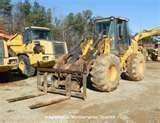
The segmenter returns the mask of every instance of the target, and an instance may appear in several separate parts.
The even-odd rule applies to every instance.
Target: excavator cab
[[[125,52],[128,48],[130,44],[130,40],[128,26],[128,19],[121,17],[109,17],[107,18],[100,18],[95,20],[95,32],[101,35],[105,35],[112,38],[111,49],[111,51],[112,53],[117,55],[124,54]]]

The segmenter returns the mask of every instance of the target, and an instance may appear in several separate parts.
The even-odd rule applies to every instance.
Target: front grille
[[[3,64],[4,52],[4,46],[3,41],[0,40],[0,64]]]
[[[65,46],[63,42],[55,42],[53,43],[54,47],[54,51],[56,55],[61,55],[65,54]]]

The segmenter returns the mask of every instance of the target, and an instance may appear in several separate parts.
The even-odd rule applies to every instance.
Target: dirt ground
[[[108,93],[97,92],[91,89],[87,89],[87,100],[85,101],[76,98],[72,98],[63,102],[56,104],[33,110],[29,109],[29,106],[37,101],[42,100],[53,99],[61,96],[54,94],[49,94],[42,96],[22,101],[11,103],[7,103],[6,99],[19,96],[26,95],[32,93],[39,93],[36,86],[36,77],[31,78],[27,79],[19,78],[16,74],[8,76],[3,75],[3,80],[1,75],[0,78],[1,78],[0,89],[0,122],[4,123],[13,122],[21,122],[19,123],[25,122],[29,123],[34,122],[42,122],[40,123],[49,122],[64,122],[68,123],[76,121],[77,122],[92,122],[119,123],[160,123],[160,63],[156,62],[151,62],[151,61],[147,63],[147,67],[144,80],[139,82],[134,82],[123,80],[120,81],[120,85],[115,91]],[[14,81],[9,80],[14,76]]]

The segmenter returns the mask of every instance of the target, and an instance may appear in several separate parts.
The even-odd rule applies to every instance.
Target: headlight
[[[10,59],[8,63],[9,64],[16,64],[17,62],[17,60],[15,59]]]

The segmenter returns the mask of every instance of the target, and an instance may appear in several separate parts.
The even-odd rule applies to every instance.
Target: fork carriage
[[[38,89],[46,93],[52,93],[65,95],[69,97],[75,97],[85,99],[86,97],[86,92],[87,78],[88,74],[87,73],[84,69],[84,66],[82,65],[72,65],[72,67],[68,69],[66,69],[62,66],[58,68],[38,68],[37,75],[37,85]]]

